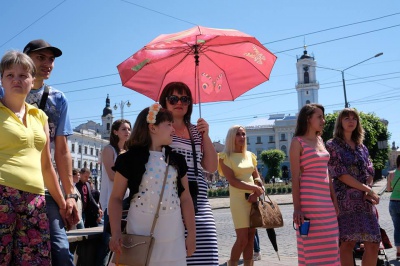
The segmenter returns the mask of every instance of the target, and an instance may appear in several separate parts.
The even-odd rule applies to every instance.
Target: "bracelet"
[[[367,194],[370,195],[374,194],[373,193],[373,189],[371,187],[370,190]]]

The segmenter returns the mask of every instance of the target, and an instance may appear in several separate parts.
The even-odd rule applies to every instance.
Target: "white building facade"
[[[289,150],[292,139],[294,135],[297,119],[297,115],[275,114],[265,118],[261,118],[257,119],[246,126],[248,150],[257,155],[258,161],[258,170],[265,177],[268,169],[264,165],[260,158],[261,151],[272,149],[278,149],[283,151],[286,155],[285,159],[281,166],[283,170],[290,170],[289,155]],[[296,66],[297,72],[297,80],[295,88],[296,88],[298,100],[298,111],[306,104],[311,103],[318,103],[318,96],[319,84],[316,78],[316,62],[313,56],[309,56],[305,47],[303,55],[297,58]]]

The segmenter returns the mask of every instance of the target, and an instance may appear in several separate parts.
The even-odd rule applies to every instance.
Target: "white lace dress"
[[[180,202],[177,191],[177,170],[170,165],[163,198],[154,232],[155,242],[150,261],[150,266],[186,266],[185,228],[183,222],[181,213]],[[138,191],[131,200],[130,207],[127,219],[127,234],[138,234],[149,235],[162,188],[166,167],[163,152],[150,151],[149,161],[146,165],[146,171],[144,174]]]

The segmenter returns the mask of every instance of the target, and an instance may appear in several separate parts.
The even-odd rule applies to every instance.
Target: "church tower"
[[[110,106],[110,101],[109,96],[107,93],[106,104],[106,105],[104,109],[103,108],[102,123],[102,128],[101,132],[103,140],[104,139],[108,139],[110,135],[111,127],[113,120],[112,110]]]
[[[305,104],[312,103],[318,103],[318,96],[319,84],[316,79],[316,62],[313,56],[307,54],[306,46],[304,46],[304,50],[303,55],[299,58],[297,58],[296,69],[297,67],[297,81],[296,88],[298,96],[298,109],[300,110]]]

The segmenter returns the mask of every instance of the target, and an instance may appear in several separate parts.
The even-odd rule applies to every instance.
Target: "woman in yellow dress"
[[[249,266],[253,265],[253,250],[255,229],[250,227],[250,216],[251,202],[255,202],[259,196],[263,193],[263,186],[262,181],[257,170],[257,160],[255,154],[247,151],[246,134],[244,127],[236,125],[230,128],[227,134],[224,151],[219,154],[219,173],[227,179],[229,183],[230,201],[230,208],[236,233],[236,240],[232,248],[230,258],[228,262],[228,266],[232,265],[236,266],[243,252],[244,266]]]

